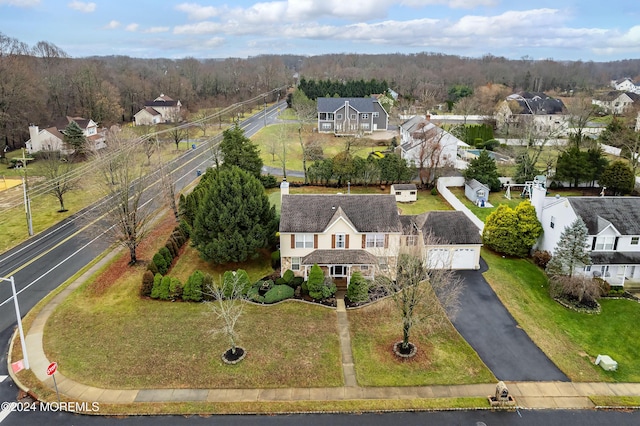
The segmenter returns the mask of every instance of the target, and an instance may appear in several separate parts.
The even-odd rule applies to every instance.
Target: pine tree
[[[615,161],[605,168],[599,180],[599,184],[606,187],[608,189],[615,195],[626,194],[633,190],[635,182],[635,177],[630,167],[622,161]]]
[[[498,191],[501,186],[496,164],[494,159],[490,157],[488,151],[484,150],[477,157],[471,160],[467,169],[463,173],[465,179],[469,180],[474,179],[490,187],[490,191]]]
[[[270,203],[259,180],[241,168],[228,166],[216,173],[212,169],[206,173],[215,173],[215,176],[204,190],[203,196],[196,213],[192,234],[192,241],[204,259],[220,264],[231,262],[242,262],[257,255],[258,250],[267,246],[274,239],[277,226],[275,209]]]
[[[547,272],[551,275],[565,275],[572,276],[576,267],[587,265],[591,264],[590,254],[586,251],[587,243],[588,230],[585,223],[579,218],[578,218],[562,232],[552,258],[547,265]]]
[[[86,139],[84,135],[83,131],[75,121],[71,121],[65,128],[63,132],[64,137],[64,141],[69,147],[73,149],[75,155],[81,155],[86,153]]]
[[[259,178],[263,164],[260,156],[258,147],[248,138],[244,134],[244,130],[237,126],[227,129],[223,133],[223,139],[220,144],[220,150],[224,160],[223,167],[227,167],[236,166],[246,171]]]

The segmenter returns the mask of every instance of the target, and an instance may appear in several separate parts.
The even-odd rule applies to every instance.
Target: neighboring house
[[[634,105],[640,105],[640,95],[632,92],[624,92],[612,91],[597,99],[593,99],[591,104],[598,105],[608,112],[614,114],[623,114],[626,110]]]
[[[610,85],[618,91],[625,92],[630,92],[640,94],[640,86],[636,85],[630,78],[625,78],[620,80],[613,80]]]
[[[544,231],[537,244],[537,249],[553,253],[558,243],[561,234],[578,216],[586,224],[588,231],[586,250],[590,252],[592,265],[584,266],[576,272],[601,277],[612,285],[624,285],[629,282],[640,283],[640,197],[546,197],[546,188],[534,181],[531,200]]]
[[[434,167],[455,167],[458,148],[469,147],[469,145],[432,123],[427,116],[414,116],[400,125],[400,156],[409,163],[413,162],[418,167],[422,162],[422,167],[428,169]]]
[[[92,150],[102,149],[106,146],[105,141],[106,129],[99,129],[97,125],[93,120],[80,117],[73,117],[67,116],[64,120],[44,129],[40,129],[39,126],[32,124],[29,127],[30,138],[26,143],[27,152],[32,153],[40,151],[44,149],[51,150],[59,150],[65,153],[71,153],[73,150],[65,146],[64,139],[64,130],[71,122],[75,122],[83,131],[84,136],[87,138],[87,149]]]
[[[490,188],[475,179],[470,180],[465,182],[465,196],[475,204],[484,207],[485,203],[489,200]]]
[[[442,268],[476,269],[478,265],[475,251],[471,257],[470,249],[476,250],[479,257],[480,238],[478,230],[464,214],[456,212],[431,212],[417,216],[399,216],[394,195],[290,195],[287,188],[282,189],[280,233],[281,272],[291,269],[297,276],[302,276],[306,279],[312,266],[317,263],[327,275],[335,279],[339,288],[347,286],[353,272],[359,271],[367,278],[372,279],[381,272],[392,275],[397,265],[397,258],[402,246],[416,246],[424,256],[437,256],[437,264]],[[433,232],[440,242],[436,245],[424,245],[431,240],[427,232]],[[452,255],[446,258],[443,251],[432,251],[440,249]]]
[[[568,125],[568,117],[564,115],[565,111],[565,106],[562,100],[553,98],[541,92],[521,92],[521,93],[509,95],[505,101],[501,103],[496,114],[496,123],[498,127],[508,134],[512,130],[533,126],[536,131],[555,133],[561,133],[567,129]]]
[[[386,131],[388,128],[388,113],[376,98],[372,97],[366,98],[331,98],[323,97],[317,99],[318,121],[318,131],[321,133],[333,133],[341,136],[348,135],[369,134],[375,131]]]
[[[396,202],[413,202],[417,200],[417,188],[415,184],[393,184],[391,186],[390,193],[395,196]]]
[[[182,104],[179,100],[175,100],[163,94],[161,94],[152,101],[145,102],[143,109],[134,115],[135,125],[149,125],[153,124],[177,122],[180,121],[181,115],[181,108]]]

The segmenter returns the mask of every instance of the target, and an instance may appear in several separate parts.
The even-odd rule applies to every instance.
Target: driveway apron
[[[570,381],[533,342],[525,332],[520,328],[484,278],[482,272],[487,270],[487,264],[481,258],[481,269],[477,271],[459,271],[458,274],[465,280],[460,300],[461,304],[456,318],[453,323],[457,330],[474,349],[483,361],[499,380],[512,381]]]

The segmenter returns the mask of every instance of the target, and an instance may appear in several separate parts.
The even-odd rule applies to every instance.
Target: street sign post
[[[52,376],[58,400],[59,405],[60,403],[60,397],[55,377],[55,373],[57,370],[57,366],[58,366],[56,362],[51,362],[53,363],[50,363],[46,370],[47,375]]]

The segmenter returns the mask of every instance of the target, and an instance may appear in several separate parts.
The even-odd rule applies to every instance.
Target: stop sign
[[[47,368],[46,373],[50,376],[54,374],[57,370],[57,364],[56,362],[52,362]]]

